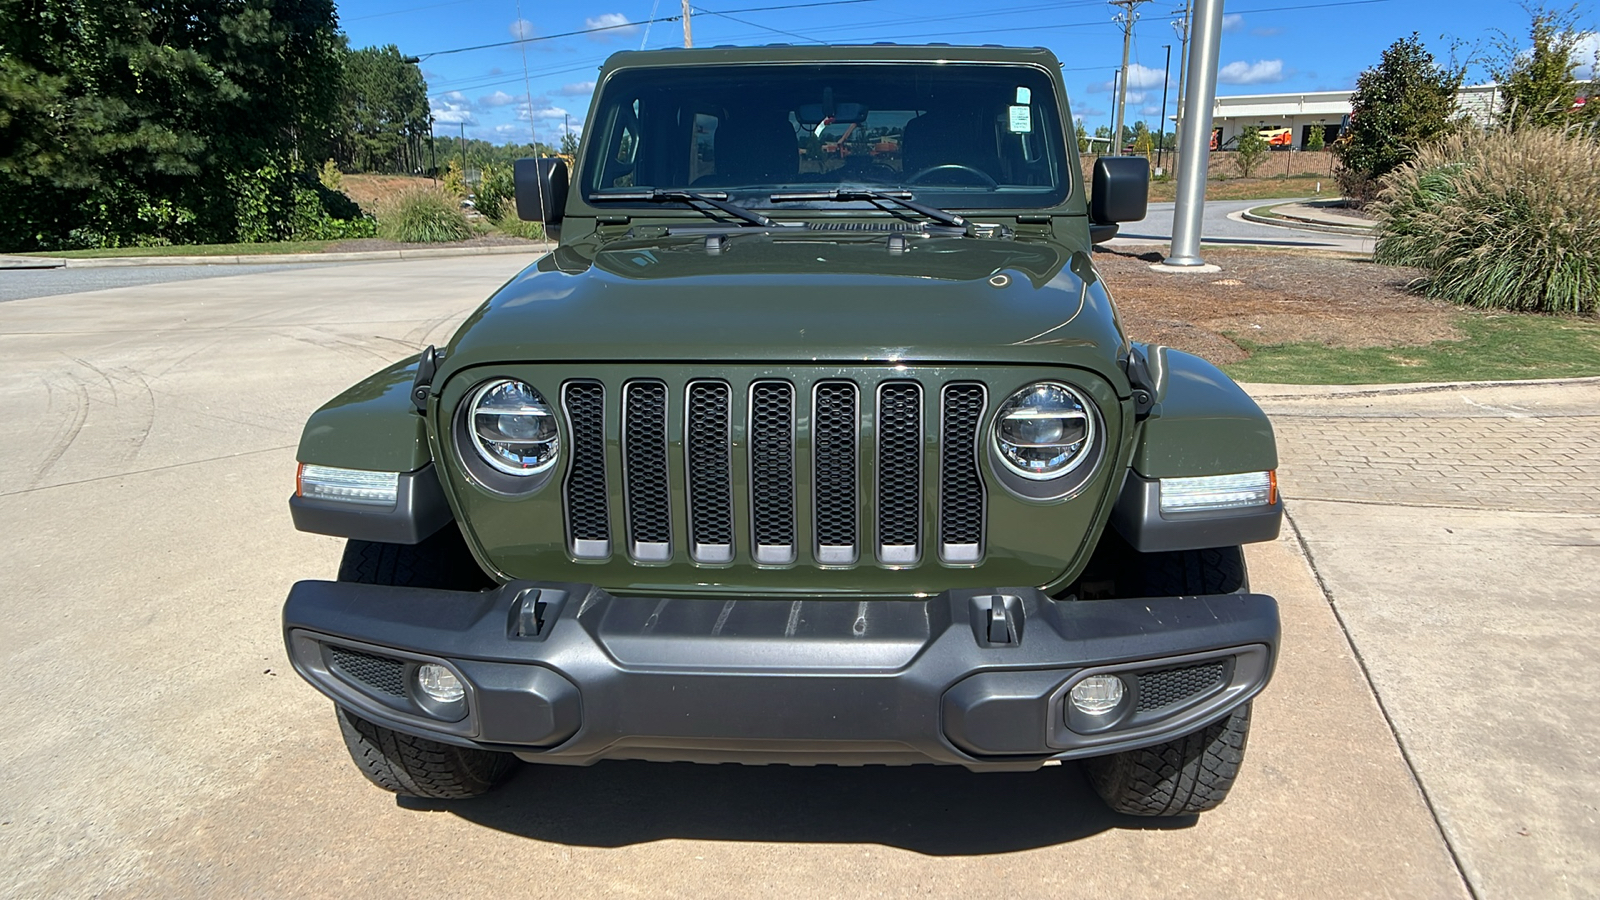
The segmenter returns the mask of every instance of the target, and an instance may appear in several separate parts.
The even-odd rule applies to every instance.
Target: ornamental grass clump
[[[1427,273],[1410,286],[1419,293],[1477,307],[1565,314],[1594,314],[1600,306],[1600,144],[1590,135],[1551,128],[1522,128],[1515,131],[1460,132],[1420,151],[1415,159],[1388,175],[1374,210],[1378,218],[1375,258],[1379,263],[1420,268]]]
[[[440,243],[464,240],[473,236],[473,232],[457,199],[444,191],[433,188],[419,188],[397,195],[380,209],[378,219],[378,236],[393,241],[407,243]]]

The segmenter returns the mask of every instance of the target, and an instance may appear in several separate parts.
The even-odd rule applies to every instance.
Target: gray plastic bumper
[[[953,591],[921,601],[619,598],[591,585],[515,582],[490,592],[472,593],[309,581],[294,585],[283,612],[290,659],[299,673],[338,704],[393,729],[451,743],[513,751],[534,762],[585,764],[608,758],[760,763],[950,763],[977,769],[1031,769],[1049,760],[1097,755],[1170,740],[1218,719],[1260,692],[1271,675],[1280,630],[1275,600],[1256,594],[1131,600],[1055,601],[1033,590]],[[1087,719],[1067,702],[1075,682],[1098,673],[1117,674],[1127,689],[1122,703],[1110,713]],[[417,688],[413,672],[427,662],[449,666],[466,686],[465,702],[442,714]]]

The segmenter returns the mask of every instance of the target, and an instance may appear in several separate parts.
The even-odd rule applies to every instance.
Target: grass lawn
[[[1600,375],[1600,319],[1517,314],[1464,313],[1458,327],[1467,335],[1464,341],[1441,341],[1422,346],[1356,349],[1328,347],[1318,344],[1255,345],[1238,335],[1228,335],[1251,355],[1247,359],[1224,367],[1230,376],[1241,381],[1266,383],[1325,384],[1400,383],[1536,379]]]
[[[24,253],[13,255],[67,258],[91,258],[157,256],[229,256],[320,252],[335,241],[302,241],[296,242],[212,244],[141,247],[108,248]]]
[[[1265,199],[1283,199],[1316,196],[1317,184],[1321,184],[1323,196],[1337,196],[1337,186],[1328,176],[1315,174],[1288,176],[1269,176],[1245,178],[1210,179],[1207,184],[1206,199],[1211,200]],[[1149,201],[1154,202],[1173,202],[1176,197],[1176,179],[1168,179],[1151,182]]]

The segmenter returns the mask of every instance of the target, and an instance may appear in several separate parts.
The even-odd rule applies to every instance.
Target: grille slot
[[[1164,708],[1190,699],[1219,685],[1225,676],[1227,660],[1215,660],[1192,665],[1145,671],[1137,674],[1139,695],[1136,710],[1141,712]]]
[[[570,547],[575,558],[602,559],[610,556],[611,551],[604,429],[604,387],[596,382],[571,382],[563,387],[563,405],[572,445],[568,474],[564,489]]]
[[[978,464],[979,431],[986,402],[985,386],[975,383],[957,383],[944,386],[942,397],[940,455],[939,514],[940,558],[949,563],[975,563],[981,559],[985,509],[985,490]]]
[[[880,386],[878,400],[878,432],[877,529],[878,557],[885,564],[913,564],[919,559],[922,528],[922,394],[921,385],[913,382],[889,382]]]
[[[813,402],[813,442],[815,525],[817,561],[822,564],[850,564],[857,560],[858,449],[859,401],[856,385],[848,382],[823,382],[815,386]]]
[[[404,663],[397,659],[369,654],[338,646],[327,645],[331,663],[340,673],[372,690],[397,697],[405,697]]]
[[[752,540],[756,562],[767,564],[789,564],[796,559],[795,445],[794,387],[787,382],[759,381],[751,386],[749,417],[751,516]]]
[[[624,459],[624,486],[627,508],[630,554],[638,562],[660,562],[670,559],[672,552],[670,520],[670,494],[667,434],[668,393],[665,385],[657,381],[638,381],[627,384],[624,389],[622,432],[622,451]]]
[[[731,433],[731,392],[727,383],[691,382],[687,390],[685,421],[685,455],[687,466],[690,548],[692,559],[704,563],[727,563],[733,558],[733,523]]]

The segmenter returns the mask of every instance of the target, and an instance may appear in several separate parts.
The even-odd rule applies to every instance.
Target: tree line
[[[344,196],[321,185],[312,172],[329,159],[346,172],[424,172],[430,166],[428,89],[419,67],[393,46],[351,50],[339,29],[333,0],[0,0],[0,209],[0,251],[361,236],[371,232],[371,220]]]

